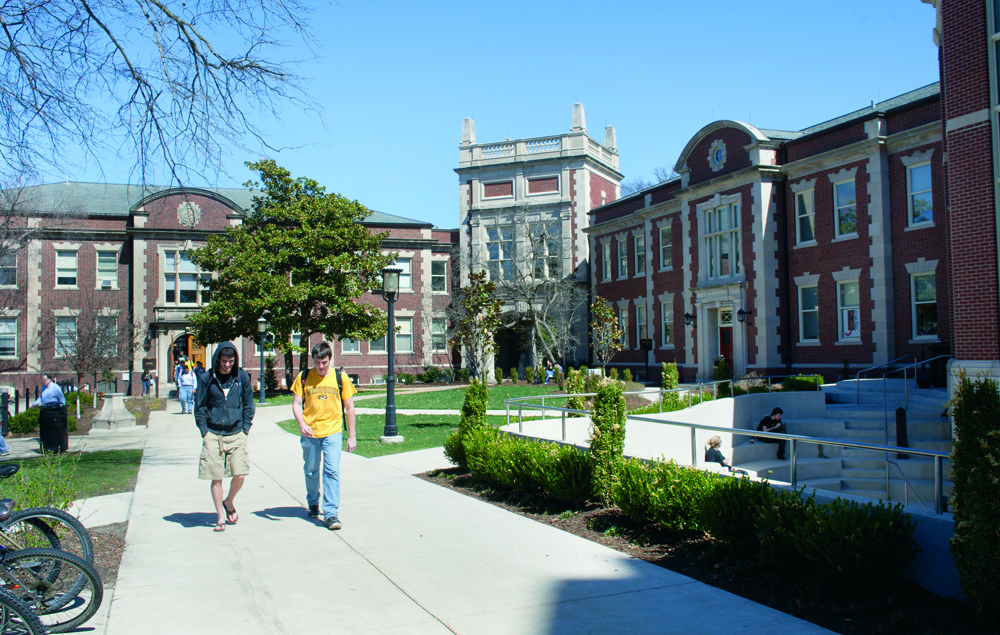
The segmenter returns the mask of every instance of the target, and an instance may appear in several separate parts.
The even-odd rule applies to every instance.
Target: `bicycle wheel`
[[[10,517],[3,525],[2,533],[11,541],[13,550],[36,548],[52,548],[70,553],[92,563],[94,558],[93,545],[89,532],[80,521],[67,512],[52,507],[34,507],[11,513]]]
[[[46,629],[53,633],[69,630],[81,625],[93,616],[100,606],[103,596],[103,586],[97,573],[91,565],[79,557],[53,549],[27,549],[8,553],[0,557],[0,574],[4,579],[3,588],[35,610]]]
[[[26,604],[9,593],[0,590],[0,635],[45,635],[46,630],[35,612]]]

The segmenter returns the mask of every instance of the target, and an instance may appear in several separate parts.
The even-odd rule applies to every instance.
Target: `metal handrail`
[[[915,355],[905,355],[891,361],[859,371],[855,376],[857,391],[857,397],[856,404],[860,404],[860,381],[861,375],[869,371],[893,364],[908,357],[912,357],[916,359]]]
[[[926,456],[934,459],[935,469],[935,514],[943,514],[943,459],[951,457],[948,453],[929,450],[863,443],[849,441],[838,439],[740,429],[694,423],[656,419],[640,415],[626,415],[626,419],[630,420],[685,427],[691,429],[692,466],[697,466],[698,449],[696,439],[696,430],[707,430],[721,433],[745,436],[770,438],[787,441],[789,445],[790,484],[793,488],[797,488],[797,442],[835,445],[841,447],[885,452],[887,462],[889,452],[918,456]],[[585,411],[522,403],[526,400],[539,398],[539,395],[505,400],[507,407],[508,426],[510,421],[510,405],[518,406],[519,416],[518,432],[523,434],[523,417],[522,410],[524,406],[536,409],[550,409],[562,412],[563,440],[566,441],[565,412],[589,415],[590,411]],[[574,396],[591,396],[597,393],[575,393]],[[658,392],[674,392],[678,389]],[[887,483],[886,495],[890,495]]]
[[[926,506],[915,490],[910,484],[902,470],[900,465],[897,462],[887,458],[885,463],[894,465],[897,469],[904,482],[904,504],[909,506],[907,488],[914,494],[921,506],[926,509]],[[887,488],[887,496],[888,494],[888,486]]]

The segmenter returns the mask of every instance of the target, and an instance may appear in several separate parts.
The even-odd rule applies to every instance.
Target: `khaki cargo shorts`
[[[203,444],[199,464],[199,478],[206,480],[219,480],[233,476],[249,474],[249,456],[247,446],[247,434],[240,432],[233,435],[223,436],[208,432],[203,438]]]

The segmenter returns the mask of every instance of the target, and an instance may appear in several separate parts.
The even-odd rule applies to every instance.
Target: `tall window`
[[[360,342],[349,338],[346,338],[341,340],[343,354],[356,354],[360,353]]]
[[[531,226],[532,247],[534,262],[534,278],[558,278],[560,273],[560,225],[556,223],[537,223]]]
[[[660,259],[660,268],[667,268],[672,266],[672,228],[668,226],[660,228],[659,233]]]
[[[740,260],[739,243],[739,204],[729,204],[705,211],[704,226],[705,231],[704,242],[707,258],[707,279],[715,279],[739,275],[742,271]]]
[[[399,279],[399,291],[409,290],[412,290],[412,259],[408,258],[399,258],[390,266],[400,269],[401,271]]]
[[[383,335],[382,337],[374,340],[369,340],[369,352],[386,352],[386,336]]]
[[[618,312],[619,322],[618,326],[622,333],[621,340],[623,348],[627,349],[629,346],[628,327],[629,319],[627,307],[619,307]]]
[[[55,345],[55,357],[63,357],[76,351],[75,348],[77,326],[75,317],[57,317],[55,331],[56,338]]]
[[[673,307],[672,302],[663,302],[660,304],[661,312],[661,343],[664,348],[673,344]]]
[[[491,280],[514,280],[514,266],[513,262],[514,248],[514,235],[513,228],[509,226],[487,228],[488,269]]]
[[[447,292],[447,278],[446,274],[447,270],[447,263],[444,261],[431,261],[431,270],[432,292]]]
[[[647,338],[647,333],[646,306],[643,304],[639,304],[636,308],[637,341]]]
[[[438,352],[447,351],[447,339],[446,335],[447,319],[443,317],[434,317],[432,320],[432,350]]]
[[[838,237],[857,233],[857,221],[856,200],[855,183],[853,179],[834,184],[836,228]]]
[[[860,340],[860,297],[858,280],[848,282],[839,282],[838,287],[838,312],[840,332],[839,340]]]
[[[395,346],[396,352],[403,353],[408,353],[413,351],[412,318],[406,317],[404,318],[397,318],[396,323],[398,330],[395,337]]]
[[[797,244],[810,243],[815,242],[814,190],[807,190],[796,193],[795,200],[797,224]]]
[[[818,309],[818,286],[801,286],[799,289],[799,315],[800,341],[819,341]]]
[[[118,272],[117,252],[111,251],[97,251],[97,286],[101,287],[106,280],[112,286],[117,282]]]
[[[118,318],[115,316],[100,316],[96,318],[97,324],[97,331],[96,335],[97,347],[101,350],[113,355],[117,355],[119,347],[119,329]]]
[[[637,276],[645,273],[645,260],[646,254],[645,243],[645,239],[644,235],[634,236],[635,262],[634,268]]]
[[[933,221],[933,205],[931,175],[931,167],[930,162],[907,167],[908,204],[909,212],[909,225],[915,225],[921,223],[929,223]]]
[[[187,252],[170,250],[165,252],[164,280],[165,302],[176,304],[206,304],[209,300],[209,293],[206,286],[211,277],[209,273],[201,271],[191,260]]]
[[[618,278],[620,279],[628,276],[627,242],[624,238],[617,241],[618,255]]]
[[[611,281],[611,274],[612,265],[611,260],[611,250],[610,243],[605,243],[601,245],[602,263],[602,279],[605,281]]]
[[[0,357],[16,357],[17,353],[17,331],[16,318],[4,318],[0,320]]]
[[[16,254],[11,253],[0,257],[0,286],[16,286],[17,282],[17,258]]]
[[[914,338],[937,338],[936,279],[934,273],[929,274],[913,275],[911,279],[911,288],[913,324],[913,330]]]
[[[56,251],[56,286],[76,286],[78,269],[77,262],[78,251]]]

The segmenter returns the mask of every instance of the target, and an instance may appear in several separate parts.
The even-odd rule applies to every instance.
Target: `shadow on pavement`
[[[178,512],[162,517],[166,521],[176,523],[186,528],[190,528],[210,526],[215,524],[217,518],[215,512]]]
[[[306,509],[299,506],[289,506],[285,507],[270,508],[258,511],[252,512],[255,516],[273,521],[283,519],[295,518],[304,520],[314,524],[321,524],[319,520],[306,515]]]

